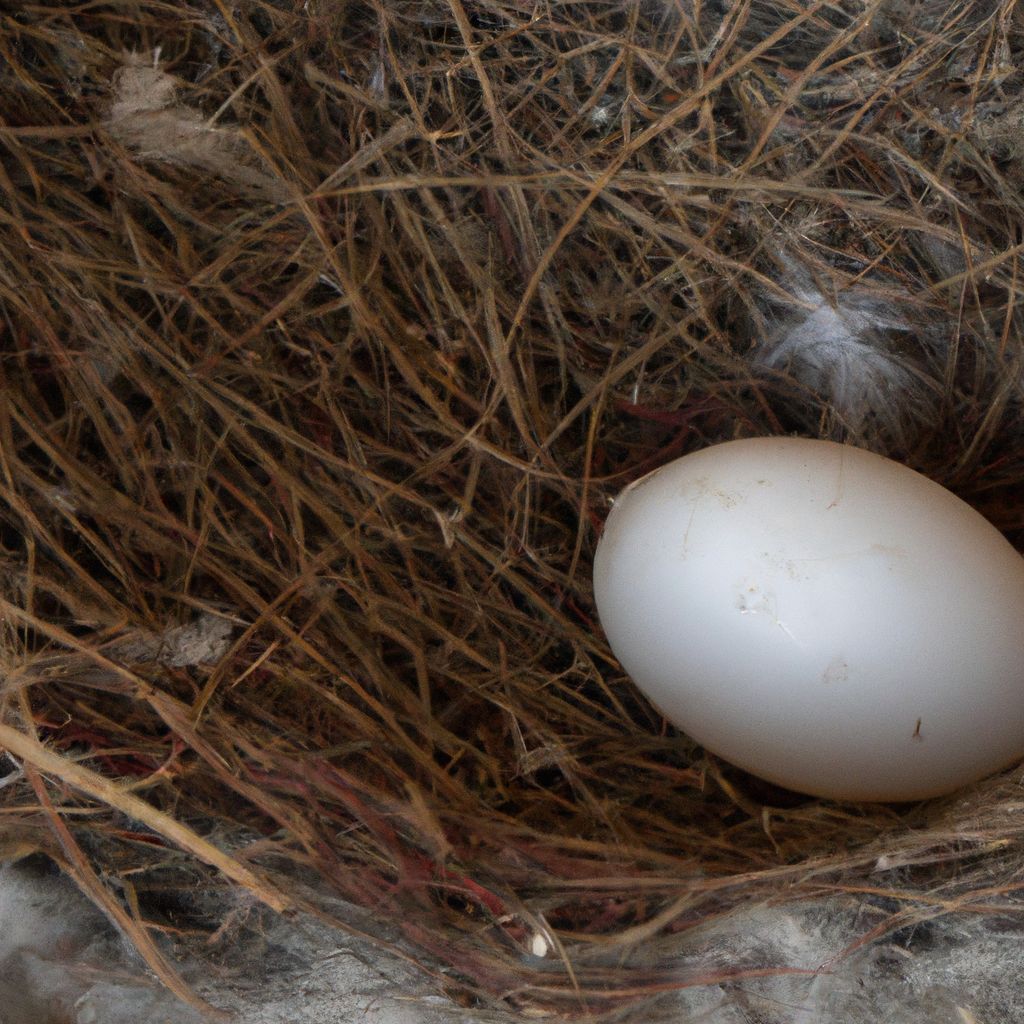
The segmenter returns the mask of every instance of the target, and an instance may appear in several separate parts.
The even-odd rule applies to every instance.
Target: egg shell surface
[[[633,483],[616,499],[594,557],[594,583],[597,611],[613,651],[634,682],[666,717],[711,752],[758,776],[800,792],[845,800],[912,801],[952,791],[1024,757],[1024,559],[983,516],[942,486],[903,465],[864,450],[828,441],[775,437],[726,442],[680,458]]]

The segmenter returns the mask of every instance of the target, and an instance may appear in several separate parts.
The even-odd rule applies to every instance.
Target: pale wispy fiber
[[[914,425],[930,421],[941,389],[926,371],[938,339],[911,302],[911,296],[866,285],[824,287],[799,266],[787,261],[781,282],[789,297],[765,296],[770,306],[767,335],[754,349],[754,361],[760,367],[786,374],[829,406],[849,433],[859,434],[876,428],[893,440],[903,440]]]
[[[199,111],[178,102],[178,84],[176,78],[162,68],[158,52],[149,63],[131,54],[114,78],[114,94],[105,127],[116,140],[145,160],[188,167],[214,175],[244,191],[250,191],[272,202],[285,202],[289,197],[284,184],[270,173],[264,162],[256,156],[240,131],[218,125]]]

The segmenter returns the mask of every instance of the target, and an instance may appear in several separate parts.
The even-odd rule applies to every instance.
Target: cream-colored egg
[[[707,749],[760,777],[805,793],[844,799],[904,801],[947,793],[1024,757],[1024,559],[989,522],[949,491],[905,466],[857,448],[815,439],[765,438],[719,444],[671,462],[631,485],[616,499],[595,555],[593,587],[601,622],[622,667],[665,716]]]

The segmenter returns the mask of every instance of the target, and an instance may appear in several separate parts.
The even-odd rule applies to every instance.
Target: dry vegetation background
[[[1021,255],[1024,250],[1024,13],[1012,0],[948,2],[761,0],[334,0],[0,3],[0,607],[2,626],[0,833],[5,857],[49,854],[125,929],[166,983],[190,998],[173,965],[174,943],[195,944],[230,962],[233,934],[259,906],[302,909],[317,886],[375,910],[447,991],[468,1002],[542,1013],[610,1012],[677,985],[715,983],[773,967],[751,962],[683,974],[659,957],[657,944],[758,900],[845,894],[875,908],[861,944],[945,915],[1019,916],[1023,820],[1019,768],[950,799],[914,807],[843,805],[793,797],[715,762],[663,723],[617,668],[595,620],[588,569],[610,496],[651,467],[720,439],[790,432],[846,440],[890,454],[954,489],[1018,543],[1024,542]],[[238,914],[204,920],[189,895],[222,884],[238,891]]]

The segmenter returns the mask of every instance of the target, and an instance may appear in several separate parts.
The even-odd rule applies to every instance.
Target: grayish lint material
[[[686,986],[615,1018],[623,1024],[696,1024],[1004,1024],[1024,1020],[1024,922],[1018,919],[953,913],[925,921],[852,950],[858,939],[893,912],[881,901],[839,897],[747,909],[678,937],[651,941],[631,955],[637,966],[674,965],[681,987],[708,972],[737,971],[734,982]],[[232,941],[231,966],[220,971],[187,959],[181,968],[196,992],[244,1024],[522,1024],[523,1017],[465,1010],[436,994],[425,977],[406,962],[311,919],[288,921],[252,910],[253,924]],[[128,945],[60,874],[35,861],[0,867],[0,1024],[201,1024],[202,1016],[179,1002],[142,968]],[[767,968],[779,971],[766,977],[750,976]]]

